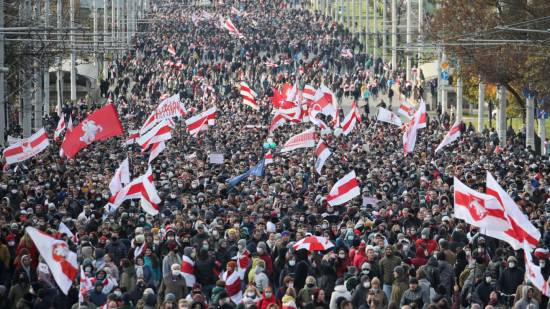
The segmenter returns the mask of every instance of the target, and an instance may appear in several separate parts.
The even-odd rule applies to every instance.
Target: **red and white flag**
[[[307,100],[314,100],[316,89],[311,85],[305,85],[305,86],[302,93],[303,98]]]
[[[57,141],[59,140],[62,133],[65,129],[66,127],[65,120],[65,116],[66,115],[62,114],[61,115],[54,133],[54,140]]]
[[[242,298],[241,281],[239,273],[236,269],[231,271],[226,271],[221,274],[220,279],[225,282],[225,288],[230,298],[233,303],[238,304],[241,302]]]
[[[237,263],[237,271],[239,274],[241,280],[243,280],[245,275],[248,268],[251,264],[251,256],[250,252],[246,249],[245,250],[244,248],[243,253],[241,253],[237,251],[237,257],[232,259],[236,259]]]
[[[313,98],[313,103],[311,104],[310,113],[311,117],[315,118],[317,114],[321,113],[327,116],[331,116],[335,119],[336,118],[337,108],[338,106],[336,97],[334,93],[327,87],[323,84],[322,84],[317,90]]]
[[[185,280],[187,287],[191,287],[191,289],[196,282],[196,278],[194,272],[194,267],[195,263],[192,259],[185,255],[183,255],[182,259],[181,272]]]
[[[511,224],[507,221],[501,206],[493,196],[478,192],[468,187],[458,179],[455,176],[454,181],[454,216],[465,221],[465,222],[480,228],[491,230],[507,231]]]
[[[72,131],[74,128],[73,126],[72,115],[70,115],[69,120],[67,125],[67,129],[68,131]]]
[[[297,306],[294,300],[289,300],[287,301],[283,303],[282,304],[282,308],[280,309],[296,309],[297,307]]]
[[[128,138],[125,142],[124,145],[127,146],[136,143],[138,139],[140,136],[139,130],[129,130],[128,133]]]
[[[345,48],[343,49],[342,49],[341,53],[341,57],[348,59],[354,58],[353,57],[353,55],[350,49]]]
[[[329,205],[334,206],[343,204],[360,195],[360,190],[359,183],[356,177],[355,171],[351,171],[342,178],[335,183],[331,189],[327,197],[327,201]]]
[[[322,175],[321,171],[323,166],[324,166],[325,162],[331,154],[332,153],[326,144],[321,138],[318,144],[315,151],[315,155],[317,158],[315,165],[315,170],[316,170],[318,174]]]
[[[39,230],[32,227],[26,227],[25,231],[33,241],[40,254],[48,266],[57,284],[63,293],[67,295],[70,288],[73,282],[77,277],[78,273],[77,253],[70,251],[66,242],[57,239]]]
[[[426,128],[427,124],[427,115],[425,102],[421,99],[421,101],[418,109],[417,112],[419,112],[418,117],[418,121],[417,121],[419,130],[420,129],[422,128]],[[416,116],[416,111],[415,114]]]
[[[140,176],[121,189],[116,195],[111,197],[110,202],[115,208],[121,205],[125,201],[131,199],[140,199],[140,204],[145,212],[154,216],[158,214],[159,210],[158,205],[161,201],[153,182],[153,177],[150,165],[145,174]]]
[[[529,281],[546,296],[550,298],[549,282],[545,280],[541,271],[541,267],[533,263],[533,261],[531,252],[532,248],[530,244],[526,242],[524,242],[522,247],[524,251],[525,263],[525,279]]]
[[[435,152],[437,152],[446,146],[457,140],[460,137],[461,133],[460,129],[461,123],[459,122],[455,122],[455,123],[450,129],[447,133],[442,141],[435,150]]]
[[[410,120],[413,116],[415,112],[415,110],[414,106],[407,101],[402,101],[400,105],[400,107],[398,113]]]
[[[96,141],[100,141],[112,137],[122,135],[124,132],[116,109],[113,104],[108,104],[103,107],[95,111],[87,117],[75,128],[73,130],[66,133],[65,138],[61,146],[63,152],[69,159],[74,157],[78,151]]]
[[[518,250],[522,247],[523,242],[527,242],[530,247],[533,248],[538,244],[541,237],[540,231],[530,222],[529,218],[525,215],[514,201],[497,182],[491,174],[487,171],[486,188],[486,193],[496,199],[502,208],[502,209],[510,224],[510,228],[504,231],[499,230],[497,231],[487,230],[487,235],[507,242],[514,250]]]
[[[311,128],[303,132],[293,136],[285,143],[281,152],[286,152],[301,148],[315,147],[315,143],[317,136],[314,128]]]
[[[114,195],[120,191],[123,187],[123,186],[128,184],[129,182],[130,184],[130,178],[129,161],[127,157],[120,165],[115,172],[111,181],[109,185],[109,188],[112,195]]]
[[[199,132],[205,130],[210,126],[215,124],[216,113],[217,109],[216,107],[213,107],[197,115],[190,118],[185,121],[189,132],[193,136],[198,136]]]
[[[66,224],[62,222],[59,224],[58,231],[59,233],[66,234],[71,240],[74,244],[77,244],[78,242],[78,237],[65,225]]]
[[[28,138],[21,139],[6,148],[3,152],[4,159],[6,160],[6,166],[16,163],[24,161],[35,156],[47,148],[50,143],[45,130],[42,128]]]
[[[171,44],[170,43],[167,49],[168,53],[169,53],[173,56],[177,55],[176,54],[176,51],[173,45]]]
[[[179,92],[178,94],[165,98],[161,102],[147,119],[140,130],[140,134],[144,134],[146,132],[150,130],[158,123],[166,119],[171,119],[175,117],[181,117],[186,115],[187,111],[184,105],[180,100]]]
[[[255,110],[259,110],[259,106],[256,100],[257,95],[250,87],[246,82],[241,82],[240,85],[240,94],[242,95],[243,99],[243,104],[249,106]]]
[[[380,121],[388,123],[399,126],[402,126],[402,122],[400,118],[392,112],[391,111],[381,107],[378,110],[377,121]]]
[[[162,142],[159,142],[152,144],[151,150],[148,161],[148,164],[151,164],[152,161],[160,155],[160,154],[166,147],[166,145],[164,141],[160,141]]]
[[[348,134],[352,132],[357,122],[361,122],[361,117],[357,108],[357,105],[355,101],[352,102],[352,107],[350,111],[346,116],[341,124],[342,129],[342,133],[347,136]]]
[[[265,62],[266,67],[271,68],[277,68],[278,66],[279,65],[274,62],[270,60],[269,60]]]
[[[422,128],[426,126],[425,109],[425,103],[422,101],[419,109],[415,113],[413,117],[410,122],[406,126],[403,136],[403,142],[404,150],[405,154],[414,152],[415,142],[416,144],[417,133],[418,129]]]
[[[270,149],[264,156],[264,163],[265,165],[272,164],[274,162],[273,159],[272,151]]]
[[[137,142],[141,147],[143,152],[147,151],[149,147],[153,144],[166,141],[172,139],[171,130],[171,125],[168,119],[166,119],[156,124],[152,129],[147,132],[143,134],[138,138]]]
[[[80,277],[79,296],[79,300],[80,302],[84,301],[84,295],[88,293],[89,291],[93,289],[94,286],[92,278],[88,277],[84,271],[82,266],[80,266]]]
[[[229,31],[229,33],[240,38],[244,38],[244,35],[237,29],[229,18],[227,18],[223,23],[223,28]]]

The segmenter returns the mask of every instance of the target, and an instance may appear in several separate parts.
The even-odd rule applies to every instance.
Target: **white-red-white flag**
[[[149,166],[145,174],[142,175],[135,179],[119,191],[116,195],[111,197],[110,202],[112,206],[116,208],[125,201],[131,199],[140,199],[140,204],[144,211],[154,216],[158,214],[159,209],[158,205],[161,201],[153,182],[153,177],[151,167]]]
[[[50,143],[44,128],[42,128],[28,138],[21,139],[17,142],[7,147],[3,152],[4,159],[6,160],[6,165],[10,165],[16,163],[24,161],[35,156],[47,148]]]
[[[241,280],[239,273],[236,269],[231,271],[226,271],[221,274],[220,279],[225,282],[225,287],[226,291],[232,302],[237,304],[241,302],[242,298]]]
[[[391,111],[381,107],[378,110],[377,121],[380,121],[388,123],[399,126],[402,126],[402,122],[400,118],[392,112]]]
[[[92,278],[88,277],[84,271],[82,266],[80,266],[80,279],[79,296],[79,300],[80,302],[84,301],[84,295],[88,293],[89,291],[93,289],[93,282]]]
[[[168,97],[164,98],[161,102],[152,113],[148,117],[140,130],[141,135],[150,130],[158,123],[162,121],[167,119],[171,119],[175,117],[181,117],[186,115],[187,111],[184,105],[180,100],[180,96],[178,92],[178,94]]]
[[[399,108],[398,113],[410,120],[413,116],[415,112],[415,110],[414,106],[407,101],[402,101]]]
[[[341,57],[348,59],[354,58],[353,57],[353,55],[350,49],[345,48],[343,49],[342,49],[341,53]]]
[[[67,125],[67,129],[68,131],[72,131],[74,127],[73,124],[72,115],[70,115],[69,120]]]
[[[229,31],[229,33],[235,36],[240,38],[244,38],[244,35],[237,29],[229,18],[227,18],[223,23],[223,28]]]
[[[213,107],[197,115],[190,118],[185,121],[189,132],[193,136],[198,136],[199,132],[205,130],[210,126],[215,124],[216,113],[217,109],[216,107]]]
[[[529,218],[525,215],[514,201],[497,182],[491,174],[487,171],[486,186],[486,194],[494,197],[499,203],[503,210],[506,217],[510,223],[510,229],[503,231],[496,231],[488,230],[487,235],[507,242],[515,250],[519,250],[525,241],[532,248],[536,247],[541,237],[540,231],[530,222]]]
[[[347,136],[348,134],[352,132],[357,122],[361,122],[361,118],[355,101],[353,101],[351,110],[350,111],[346,116],[341,124],[342,129],[342,133]]]
[[[177,55],[176,54],[176,51],[173,45],[171,44],[170,43],[167,49],[168,53],[169,53],[173,56]]]
[[[447,133],[442,141],[435,150],[435,152],[437,152],[446,146],[457,140],[460,137],[461,133],[460,128],[461,124],[460,122],[455,122],[455,123],[450,129]]]
[[[313,103],[311,104],[310,113],[311,117],[314,118],[320,113],[328,116],[332,116],[335,120],[337,111],[338,104],[337,103],[337,99],[334,93],[327,87],[323,84],[317,89],[317,90],[313,98]]]
[[[64,234],[65,234],[70,238],[73,243],[77,244],[78,242],[78,237],[62,222],[61,221],[58,228],[58,232]]]
[[[316,90],[312,85],[305,85],[305,86],[302,93],[303,98],[307,100],[313,100],[315,96]]]
[[[293,136],[285,143],[281,152],[286,152],[301,148],[315,147],[315,143],[317,136],[314,128],[311,128],[303,132]]]
[[[321,171],[323,166],[324,166],[325,162],[331,154],[332,153],[326,144],[322,139],[320,139],[315,151],[315,155],[317,158],[315,165],[315,170],[316,170],[318,174],[322,175]]]
[[[185,255],[183,255],[182,259],[181,272],[185,280],[187,287],[191,287],[191,289],[196,282],[196,278],[194,272],[194,267],[195,263],[192,259]]]
[[[128,184],[130,182],[130,178],[129,161],[127,157],[120,165],[115,172],[111,181],[109,185],[109,188],[112,195],[114,195],[120,191],[123,187],[123,186]]]
[[[528,242],[524,242],[522,247],[524,251],[525,263],[525,279],[530,281],[534,286],[542,292],[545,296],[550,297],[549,283],[544,278],[541,271],[541,267],[535,264],[534,264],[531,253],[532,247]]]
[[[259,110],[259,106],[256,100],[257,95],[250,87],[246,82],[241,82],[240,85],[240,94],[242,95],[243,99],[243,104],[247,105],[255,110]]]
[[[65,120],[65,116],[66,115],[62,114],[61,115],[54,133],[54,140],[57,141],[59,140],[62,133],[65,129],[66,127]]]
[[[143,152],[147,151],[152,144],[166,141],[172,138],[171,131],[171,124],[168,118],[160,122],[156,125],[150,130],[144,134],[141,134],[137,141],[137,142],[141,147]]]
[[[161,141],[162,142],[159,142],[152,144],[151,150],[148,161],[148,164],[151,164],[152,161],[160,155],[160,154],[166,147],[166,146],[165,142]]]
[[[426,126],[425,109],[425,103],[422,101],[419,109],[415,113],[413,117],[410,122],[406,126],[403,136],[403,145],[405,154],[413,152],[415,146],[417,135],[417,131],[421,128]]]
[[[66,242],[57,239],[33,227],[26,227],[25,231],[33,241],[37,249],[49,268],[57,284],[63,293],[67,295],[70,288],[73,282],[77,277],[78,273],[77,253],[70,251]]]
[[[139,130],[129,130],[128,133],[128,137],[124,144],[126,146],[136,143],[140,136]]]
[[[454,217],[464,220],[465,222],[480,228],[488,230],[496,230],[505,231],[510,228],[510,223],[507,221],[502,208],[498,202],[493,196],[478,192],[470,188],[455,177],[454,180]]]
[[[356,177],[355,171],[350,172],[336,182],[331,189],[327,197],[327,201],[329,205],[334,206],[343,204],[360,195],[360,190],[359,183]]]
[[[272,151],[270,149],[264,156],[264,163],[265,165],[272,164],[274,162],[273,159]]]

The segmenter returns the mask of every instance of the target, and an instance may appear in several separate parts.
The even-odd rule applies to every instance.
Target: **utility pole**
[[[461,75],[461,71],[460,62],[458,62],[457,69],[457,76],[456,97],[456,121],[462,121],[463,117],[463,84]]]
[[[355,0],[351,0],[351,8],[347,10],[351,16],[351,20],[348,16],[348,19],[350,19],[351,26],[350,29],[352,36],[354,36],[356,31],[355,23],[356,17],[356,13]]]
[[[423,41],[423,24],[424,18],[423,0],[418,0],[418,40],[419,46]],[[417,68],[419,68],[421,64],[422,52],[422,48],[418,48],[418,53],[417,58],[418,56],[417,64]]]
[[[43,114],[43,97],[42,99],[43,91],[43,83],[42,78],[43,74],[41,68],[42,70],[42,65],[40,65],[38,57],[34,57],[33,62],[34,78],[33,76],[34,88],[34,126],[35,130],[39,130],[42,126]],[[40,14],[40,1],[35,0],[34,7],[33,21],[33,25],[38,21]]]
[[[32,79],[30,63],[29,59],[25,57],[20,60],[22,60],[21,68],[20,83],[22,83],[21,91],[22,105],[21,116],[23,132],[23,136],[27,137],[31,135],[32,126],[32,122],[33,108],[31,98],[30,96],[32,92]],[[31,0],[24,0],[23,9],[21,13],[22,15],[22,19],[26,24],[31,18]],[[29,51],[31,50],[31,44],[27,41],[24,45],[24,50]]]
[[[531,151],[535,149],[534,126],[534,115],[535,103],[535,99],[532,93],[528,93],[526,103],[526,147],[531,147]],[[542,141],[541,145],[543,145],[543,141],[541,140]]]
[[[365,17],[365,53],[368,53],[369,49],[368,50],[368,45],[371,37],[369,33],[369,10],[370,2],[369,0],[365,0],[366,4]]]
[[[480,78],[478,94],[478,132],[482,132],[484,127],[484,115],[485,95],[485,85],[484,81]]]
[[[118,2],[120,0],[112,0],[111,5],[112,17],[111,21],[112,21],[111,25],[112,25],[111,29],[112,39],[111,38],[112,46],[113,48],[111,53],[112,57],[111,61],[114,61],[114,57],[117,52],[114,46],[116,46],[117,38],[118,25],[116,19],[117,15],[116,15],[118,8],[117,10]]]
[[[392,58],[391,60],[392,70],[396,71],[397,67],[397,0],[391,0],[392,22],[392,32],[391,36],[392,42]]]
[[[50,59],[46,57],[43,67],[44,72],[43,77],[43,87],[44,91],[43,100],[43,109],[44,115],[49,115],[50,111],[50,82],[49,69]],[[44,23],[45,29],[49,27],[50,8],[50,0],[45,0],[44,5]],[[43,39],[47,40],[47,34],[45,34]]]
[[[56,111],[58,114],[58,116],[61,116],[61,112],[63,103],[63,83],[64,73],[62,69],[62,56],[58,56],[56,59],[58,71],[57,72],[57,104]],[[62,34],[61,36],[62,28],[62,0],[57,0],[56,14],[57,16],[57,29],[58,33],[57,37],[58,41],[62,41]]]
[[[378,0],[373,0],[373,30],[372,32],[374,40],[373,41],[373,49],[372,54],[373,52],[373,67],[376,63],[378,45],[378,40],[377,21],[377,4]]]
[[[498,100],[499,100],[497,120],[498,128],[498,135],[500,142],[501,147],[506,147],[506,129],[507,131],[506,122],[506,90],[504,85],[500,84],[496,87],[498,87],[498,95],[499,93]]]
[[[70,85],[71,89],[70,94],[70,98],[73,103],[76,103],[77,98],[76,83],[76,54],[75,35],[74,28],[76,27],[75,22],[75,0],[70,0],[70,25],[71,31],[70,29],[71,52],[71,58]]]
[[[122,18],[122,11],[124,0],[116,0],[117,2],[117,39],[118,37],[117,43],[122,43],[123,41],[123,37]],[[117,44],[114,46],[118,46],[118,44]],[[120,51],[118,53],[120,56]]]
[[[108,13],[108,0],[104,0],[104,11],[103,16],[104,20],[103,31],[103,41],[104,45],[103,58],[103,78],[106,80],[108,76],[108,69],[107,52],[109,44],[109,34]]]
[[[131,40],[131,24],[132,20],[131,7],[131,0],[126,0],[126,48],[127,46],[126,50],[128,50],[130,46]]]
[[[386,0],[382,0],[383,9],[382,14],[382,61],[385,65],[387,59],[386,54],[387,56],[387,4]]]
[[[411,14],[411,4],[412,0],[406,0],[406,41],[407,45],[406,52],[406,79],[407,81],[411,81],[411,56],[412,52],[410,48],[410,44],[412,43]]]
[[[99,39],[98,36],[98,16],[96,0],[92,1],[93,24],[93,41],[94,51],[95,65],[97,74],[96,83],[98,86],[100,83],[100,58],[98,50]]]
[[[4,63],[5,59],[4,42],[4,34],[0,32],[0,146],[5,146],[5,137],[7,120],[6,113],[5,88],[4,90],[5,80],[5,76]],[[4,0],[0,0],[0,27],[4,27]]]

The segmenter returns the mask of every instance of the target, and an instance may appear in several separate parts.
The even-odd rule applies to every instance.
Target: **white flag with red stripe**
[[[489,230],[496,230],[505,231],[510,228],[510,224],[506,219],[503,210],[497,200],[493,196],[478,192],[468,187],[458,179],[455,176],[454,181],[454,217],[461,219],[468,223],[477,227]]]
[[[223,272],[219,278],[225,282],[225,288],[230,298],[233,303],[238,304],[241,302],[242,298],[241,281],[239,273],[235,270],[231,271],[232,272],[227,271]]]
[[[361,122],[360,114],[359,114],[356,103],[357,102],[353,101],[351,110],[350,111],[346,116],[341,124],[342,129],[342,133],[347,136],[348,134],[352,132],[357,122]]]
[[[264,156],[264,163],[265,165],[272,164],[274,162],[273,159],[272,151],[270,149]]]
[[[140,135],[137,142],[141,147],[143,152],[147,151],[152,144],[166,141],[172,138],[171,131],[171,123],[166,119],[160,122],[156,125],[150,130],[144,134]]]
[[[129,130],[128,133],[128,137],[124,144],[126,146],[133,144],[137,142],[137,140],[140,136],[139,130]]]
[[[402,101],[399,108],[398,113],[410,120],[413,116],[415,112],[415,110],[414,106],[407,101]]]
[[[177,55],[176,54],[176,51],[173,45],[171,44],[170,43],[167,49],[168,53],[169,53],[173,56]]]
[[[402,122],[400,118],[392,112],[391,111],[381,107],[378,110],[377,120],[399,126],[402,126]]]
[[[193,260],[184,254],[182,258],[181,272],[183,276],[185,279],[187,287],[191,287],[191,289],[196,282],[196,278],[194,272],[194,266],[195,264]]]
[[[315,165],[315,170],[316,170],[318,174],[322,175],[321,171],[323,166],[324,166],[325,162],[332,153],[324,141],[321,139],[317,145],[315,152],[315,155],[317,158]]]
[[[315,142],[317,135],[314,128],[311,128],[303,132],[293,136],[285,143],[281,152],[286,152],[301,148],[315,147]]]
[[[447,133],[442,141],[435,150],[435,152],[437,152],[446,146],[457,140],[460,137],[461,133],[460,129],[461,123],[459,122],[455,122],[455,123],[450,129]]]
[[[92,278],[88,277],[84,271],[82,266],[80,266],[80,277],[79,296],[79,300],[80,302],[84,301],[84,294],[86,294],[91,290],[93,289],[93,282]]]
[[[151,163],[166,147],[166,146],[165,142],[161,141],[161,142],[154,143],[151,148],[151,150],[148,161],[148,164],[152,164]]]
[[[70,115],[69,120],[67,125],[67,129],[68,131],[72,131],[73,130],[73,126],[72,115]]]
[[[16,163],[24,161],[35,156],[47,148],[50,143],[44,128],[42,128],[29,137],[22,139],[7,147],[3,152],[4,159],[6,160],[6,165],[10,165]]]
[[[425,109],[425,103],[422,101],[419,109],[415,113],[412,119],[406,126],[403,136],[403,145],[405,154],[414,152],[415,142],[416,144],[417,133],[418,129],[422,128],[426,126]]]
[[[250,87],[246,82],[241,82],[240,85],[240,94],[242,95],[243,99],[243,104],[247,105],[255,110],[259,110],[259,106],[256,100],[257,95]]]
[[[245,275],[248,268],[251,264],[251,257],[250,253],[247,249],[243,249],[243,253],[237,252],[236,260],[237,262],[237,271],[239,274],[241,280],[243,280]]]
[[[302,93],[303,98],[307,100],[314,100],[316,90],[313,86],[309,85],[305,85],[305,86]]]
[[[62,133],[65,130],[66,126],[65,121],[65,116],[66,115],[62,114],[59,120],[56,128],[54,134],[54,140],[57,141],[59,140]]]
[[[541,234],[539,230],[530,222],[529,218],[525,215],[514,201],[497,182],[489,172],[487,172],[486,187],[486,193],[496,199],[504,211],[504,213],[510,224],[510,228],[504,231],[499,230],[495,231],[488,229],[486,235],[505,241],[515,250],[519,250],[522,246],[525,240],[532,249],[540,242]]]
[[[355,171],[351,171],[342,178],[335,183],[331,189],[327,197],[327,201],[329,205],[334,206],[343,204],[360,195],[360,190],[359,183],[356,177]]]
[[[227,18],[223,23],[223,28],[229,31],[229,33],[235,36],[240,38],[244,38],[244,35],[237,29],[229,18]]]
[[[153,182],[153,177],[151,167],[149,166],[145,174],[135,179],[123,188],[114,196],[110,200],[112,206],[117,207],[121,205],[125,201],[131,199],[140,199],[140,204],[144,211],[154,216],[158,214],[159,209],[158,205],[161,201]]]
[[[336,118],[337,106],[338,106],[336,97],[334,93],[327,87],[323,84],[317,89],[317,90],[313,98],[313,102],[310,109],[310,113],[311,117],[315,118],[317,114],[321,113],[327,116],[331,116],[335,119]]]
[[[127,157],[120,165],[115,172],[111,181],[109,185],[109,190],[110,188],[111,195],[114,195],[122,189],[124,185],[129,184],[130,180],[129,161]]]
[[[66,223],[61,222],[59,225],[58,230],[60,233],[65,234],[69,237],[74,244],[77,244],[78,242],[78,237],[64,224]]]
[[[548,281],[544,279],[543,275],[541,271],[541,267],[533,263],[533,261],[531,252],[532,248],[528,242],[524,242],[522,247],[524,251],[525,263],[525,279],[529,281],[546,296],[550,298],[550,293]]]
[[[150,130],[158,123],[162,121],[167,119],[171,119],[174,117],[181,117],[186,115],[187,111],[184,105],[180,100],[179,92],[178,94],[165,98],[161,102],[149,116],[145,122],[140,130],[141,135]]]
[[[48,266],[55,281],[63,293],[67,295],[70,288],[73,282],[77,277],[78,273],[77,253],[70,251],[66,242],[57,239],[33,227],[26,227],[25,231],[33,241],[40,254]]]
[[[193,136],[197,136],[200,131],[207,129],[209,125],[215,125],[216,111],[217,111],[216,107],[213,107],[197,115],[190,118],[185,121],[189,132]]]

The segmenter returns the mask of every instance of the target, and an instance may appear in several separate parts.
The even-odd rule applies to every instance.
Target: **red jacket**
[[[417,239],[415,244],[416,246],[416,248],[420,248],[420,246],[421,246],[425,247],[428,251],[429,254],[431,254],[437,249],[438,245],[436,241],[432,239],[425,240],[423,239]]]

